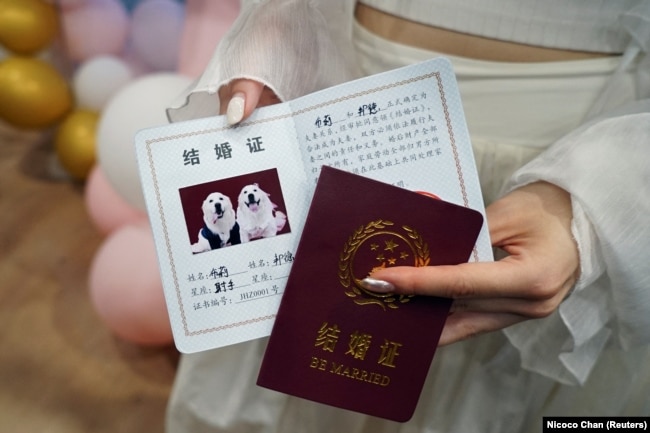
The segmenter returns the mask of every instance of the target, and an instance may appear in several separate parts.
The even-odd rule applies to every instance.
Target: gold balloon
[[[32,54],[48,46],[55,38],[59,29],[59,21],[55,6],[40,0],[0,0],[0,44],[5,46],[8,50],[18,54]]]
[[[62,166],[73,178],[84,181],[94,165],[96,160],[96,133],[99,116],[97,113],[85,110],[78,110],[73,112],[64,119],[56,133],[54,140],[54,144],[57,157]]]
[[[55,68],[46,62],[34,58],[18,57],[9,57],[0,62],[0,118],[12,125],[21,128],[41,128],[52,125],[64,117],[72,107],[73,101],[71,89],[67,82]]]

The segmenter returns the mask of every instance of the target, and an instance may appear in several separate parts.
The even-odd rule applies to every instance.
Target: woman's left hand
[[[538,182],[516,189],[486,208],[489,231],[493,245],[504,250],[509,256],[494,262],[466,263],[453,266],[395,267],[379,270],[372,274],[368,288],[372,290],[453,298],[452,311],[443,330],[439,345],[445,345],[487,332],[499,330],[524,320],[545,317],[554,312],[573,287],[579,276],[579,253],[571,232],[572,211],[570,195],[564,190],[546,182]]]

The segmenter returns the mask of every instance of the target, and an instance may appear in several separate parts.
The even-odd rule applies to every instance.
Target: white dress
[[[547,318],[532,321],[438,349],[413,420],[400,424],[325,406],[257,387],[255,383],[266,340],[260,340],[182,357],[168,412],[168,432],[368,432],[541,432],[542,416],[650,415],[650,169],[650,101],[650,85],[642,80],[649,64],[644,54],[650,44],[650,1],[641,1],[620,25],[633,36],[624,39],[617,32],[618,44],[625,42],[625,55],[580,61],[524,64],[505,64],[450,57],[457,75],[486,203],[515,187],[539,180],[555,183],[571,193],[574,216],[572,229],[580,250],[581,277],[572,294]],[[296,0],[274,0],[249,3],[189,96],[168,112],[172,121],[216,113],[214,93],[224,82],[236,77],[256,78],[274,89],[284,100],[363,74],[373,73],[433,57],[437,54],[384,41],[352,22],[353,1],[337,0],[315,2]]]

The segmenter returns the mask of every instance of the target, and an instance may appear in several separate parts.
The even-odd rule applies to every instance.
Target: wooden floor
[[[115,339],[96,317],[90,304],[86,282],[89,265],[102,239],[85,213],[82,186],[61,178],[52,167],[51,141],[42,135],[17,133],[0,124],[0,432],[46,432],[50,433],[107,432],[163,432],[165,410],[179,355],[171,348],[143,348]]]

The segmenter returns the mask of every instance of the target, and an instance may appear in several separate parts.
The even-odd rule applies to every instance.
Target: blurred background
[[[172,341],[150,229],[140,190],[132,138],[137,130],[167,123],[165,108],[202,73],[216,45],[237,16],[240,2],[229,0],[0,0],[0,432],[163,432],[164,414],[179,357]]]

